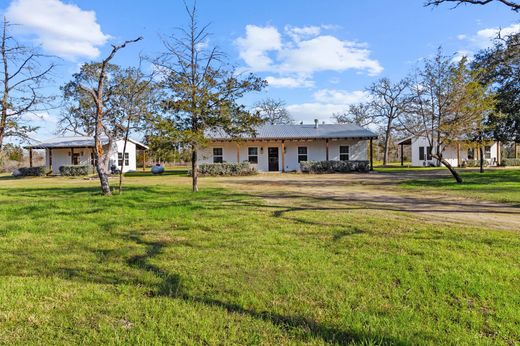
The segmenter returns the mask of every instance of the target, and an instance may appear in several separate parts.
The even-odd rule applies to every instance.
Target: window
[[[223,148],[213,148],[213,163],[223,163]]]
[[[468,160],[473,160],[475,157],[474,148],[469,148],[467,152],[467,156]]]
[[[302,162],[303,161],[308,161],[307,151],[307,147],[298,147],[298,163]]]
[[[349,146],[341,146],[339,147],[340,155],[340,160],[343,161],[348,161],[349,159]]]
[[[484,149],[484,158],[487,159],[491,159],[491,146],[485,146]]]
[[[72,156],[72,164],[75,165],[79,165],[80,163],[80,153],[73,153]]]
[[[424,161],[425,159],[425,147],[419,147],[419,160]]]
[[[433,147],[429,146],[427,148],[427,160],[432,160],[432,148]]]
[[[118,152],[118,166],[121,167],[123,166],[123,156],[122,152]],[[125,157],[124,164],[125,166],[129,166],[129,153],[127,152],[125,152],[124,159]]]
[[[258,164],[258,148],[256,147],[249,147],[248,150],[248,159],[249,163],[254,164]]]

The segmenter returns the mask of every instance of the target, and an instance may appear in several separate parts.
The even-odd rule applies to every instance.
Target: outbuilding
[[[87,165],[94,166],[95,162],[94,153],[94,138],[90,136],[72,136],[68,137],[58,137],[35,143],[25,147],[29,150],[30,164],[32,167],[32,151],[36,149],[45,150],[45,164],[52,172],[52,174],[60,174],[59,167],[66,165]],[[123,156],[124,140],[113,141],[108,169],[115,168],[124,172],[135,171],[137,168],[137,150],[147,150],[149,148],[138,141],[128,138],[125,152]],[[104,150],[108,150],[108,138],[102,138],[102,142]],[[146,157],[143,154],[143,162]]]

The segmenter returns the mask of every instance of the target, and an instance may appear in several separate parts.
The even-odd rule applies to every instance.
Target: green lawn
[[[445,178],[427,179],[418,179],[403,182],[404,187],[412,189],[423,190],[427,189],[436,192],[445,192],[457,194],[463,196],[468,196],[481,199],[507,203],[520,204],[520,169],[487,169],[483,174],[476,171],[469,172],[464,170],[460,170],[464,183],[458,185],[451,176]]]
[[[4,179],[0,189],[0,344],[210,344],[436,344],[516,344],[520,339],[520,237],[517,231],[500,231],[421,221],[411,214],[401,212],[339,208],[324,210],[290,207],[299,201],[285,200],[285,205],[271,204],[259,198],[205,185],[200,193],[192,195],[186,178],[174,175],[163,177],[128,177],[126,193],[108,198],[99,196],[96,182],[60,178]]]

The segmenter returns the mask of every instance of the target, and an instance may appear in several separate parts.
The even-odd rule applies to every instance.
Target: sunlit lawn
[[[510,203],[520,203],[520,169],[486,169],[483,174],[475,170],[471,171],[460,170],[464,181],[463,184],[456,184],[451,175],[444,178],[430,179],[417,179],[404,182],[403,186],[411,189],[424,190],[426,189],[435,192],[446,192],[487,200]]]
[[[520,270],[519,261],[520,239],[518,231],[499,231],[420,221],[413,214],[373,210],[292,210],[228,190],[205,187],[197,195],[191,194],[187,178],[173,175],[161,177],[127,177],[128,186],[123,195],[106,198],[99,195],[95,183],[79,179],[41,178],[0,181],[0,344],[220,344],[324,344],[328,343],[403,344],[515,344],[520,339]],[[501,186],[498,177],[493,186]]]

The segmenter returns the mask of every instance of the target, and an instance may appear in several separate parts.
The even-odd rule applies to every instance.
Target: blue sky
[[[341,112],[350,104],[366,99],[365,87],[379,78],[386,77],[397,80],[405,76],[424,58],[432,55],[441,44],[447,54],[469,55],[487,46],[498,28],[511,31],[520,30],[519,15],[500,5],[472,6],[425,8],[422,0],[365,1],[359,0],[329,0],[325,1],[297,0],[276,1],[198,0],[200,23],[211,23],[210,30],[213,34],[209,43],[218,45],[227,55],[230,63],[241,70],[252,71],[267,79],[271,84],[265,91],[242,99],[247,106],[264,97],[282,98],[293,116],[298,121],[310,122],[315,118],[329,122],[333,112]],[[173,32],[173,28],[185,24],[186,18],[181,0],[156,0],[152,1],[80,0],[67,1],[53,0],[1,0],[0,9],[12,22],[22,24],[19,38],[41,45],[44,51],[63,57],[55,79],[49,90],[59,94],[59,86],[68,80],[81,63],[103,57],[110,48],[110,44],[142,35],[145,40],[121,52],[114,62],[124,65],[135,65],[139,51],[151,56],[163,51],[161,37]],[[40,139],[52,136],[59,111],[55,110],[33,118],[34,123],[43,127],[33,137]]]

